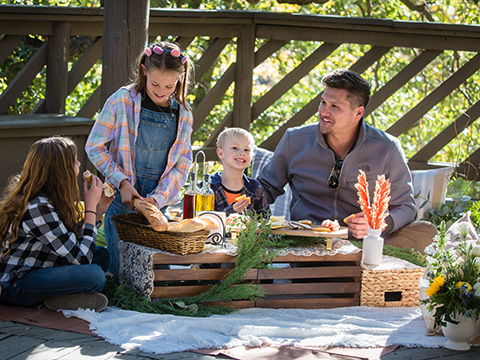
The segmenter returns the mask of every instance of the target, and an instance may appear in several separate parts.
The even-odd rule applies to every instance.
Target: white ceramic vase
[[[367,265],[376,266],[380,265],[382,261],[383,250],[384,240],[381,236],[381,230],[368,228],[367,231],[368,235],[363,239],[363,249],[362,260],[363,264]]]
[[[468,344],[468,340],[473,336],[476,328],[476,318],[469,318],[462,315],[458,315],[453,316],[452,319],[459,322],[458,324],[454,324],[449,322],[446,323],[446,326],[442,326],[442,330],[445,337],[448,339],[444,346],[446,348],[451,350],[466,351],[470,349],[470,345]]]

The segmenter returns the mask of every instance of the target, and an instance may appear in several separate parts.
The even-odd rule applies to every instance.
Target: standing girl
[[[107,297],[97,292],[102,290],[105,283],[105,276],[109,263],[108,250],[95,246],[97,230],[95,225],[108,205],[108,200],[103,196],[102,181],[97,177],[93,177],[91,187],[84,180],[83,187],[83,195],[85,206],[85,216],[80,227],[77,220],[82,216],[79,206],[79,190],[77,180],[80,169],[80,163],[77,159],[77,148],[71,139],[62,137],[52,137],[37,141],[30,148],[22,172],[11,185],[0,205],[0,285],[2,289],[0,303],[7,305],[28,306],[44,303],[50,310],[86,308],[102,311],[107,306]]]
[[[136,198],[143,198],[167,213],[167,206],[179,200],[179,193],[185,183],[192,160],[191,139],[193,117],[186,99],[189,82],[189,61],[186,55],[175,43],[161,42],[148,46],[138,59],[138,71],[135,82],[116,91],[106,102],[92,129],[86,144],[86,151],[90,160],[105,177],[107,181],[117,188],[121,196],[117,196],[107,211],[105,218],[105,234],[111,257],[110,272],[118,278],[119,272],[119,253],[118,246],[119,238],[110,216],[134,212],[132,200]]]

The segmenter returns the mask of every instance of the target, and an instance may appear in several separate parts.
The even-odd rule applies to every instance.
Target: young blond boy
[[[241,213],[247,210],[252,210],[258,213],[266,214],[269,208],[265,195],[264,190],[258,181],[249,177],[244,174],[244,170],[249,166],[253,158],[254,140],[251,133],[241,128],[226,128],[220,134],[217,139],[217,154],[223,166],[223,172],[218,172],[213,175],[211,179],[211,186],[215,194],[215,211],[224,211],[229,215],[233,213]]]

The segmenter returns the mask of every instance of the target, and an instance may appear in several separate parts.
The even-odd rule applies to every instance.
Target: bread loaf
[[[115,195],[115,192],[113,188],[110,184],[105,182],[103,185],[103,190],[106,197],[111,197]]]
[[[217,230],[218,228],[218,224],[214,221],[211,219],[204,216],[203,215],[200,219],[204,222],[205,226],[205,230],[211,231],[213,230]]]
[[[166,231],[168,228],[168,220],[158,208],[154,205],[144,200],[138,198],[134,198],[133,203],[134,207],[142,213],[146,218],[149,222],[152,227],[156,231]]]
[[[203,230],[205,229],[205,223],[203,219],[197,218],[193,218],[191,219],[186,219],[178,223],[173,223],[169,224],[168,231],[175,232],[193,232]]]
[[[87,170],[83,173],[83,177],[87,182],[88,186],[90,187],[92,183],[92,179],[93,175],[89,170]]]

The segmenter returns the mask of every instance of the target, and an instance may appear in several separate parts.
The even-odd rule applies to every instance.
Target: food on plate
[[[348,224],[349,219],[356,216],[354,215],[356,214],[352,214],[343,219],[343,222],[346,224]]]
[[[142,213],[146,218],[154,230],[159,231],[166,231],[169,227],[167,218],[163,214],[156,206],[146,201],[138,198],[134,198],[133,203],[134,207]]]
[[[329,229],[332,231],[338,231],[340,228],[340,226],[337,220],[331,220],[327,219],[322,222],[321,227],[324,227]]]
[[[310,220],[300,220],[297,222],[307,225],[312,225],[312,221]]]
[[[114,189],[110,184],[105,182],[103,185],[103,190],[106,197],[111,197],[115,195],[115,193]]]
[[[92,180],[93,174],[88,170],[87,170],[83,173],[83,177],[87,182],[88,186],[91,186],[92,182]]]
[[[299,221],[288,221],[288,226],[293,229],[311,230],[312,229],[310,225],[303,223]]]
[[[235,197],[235,201],[248,200],[248,203],[251,204],[251,198],[246,196],[245,194],[244,194],[240,196],[236,198]]]
[[[274,216],[272,215],[269,220],[268,223],[268,224],[272,230],[278,229],[286,227],[289,227],[288,223],[285,219],[285,216]]]
[[[314,231],[323,232],[331,232],[332,230],[326,227],[312,227],[313,232]]]

